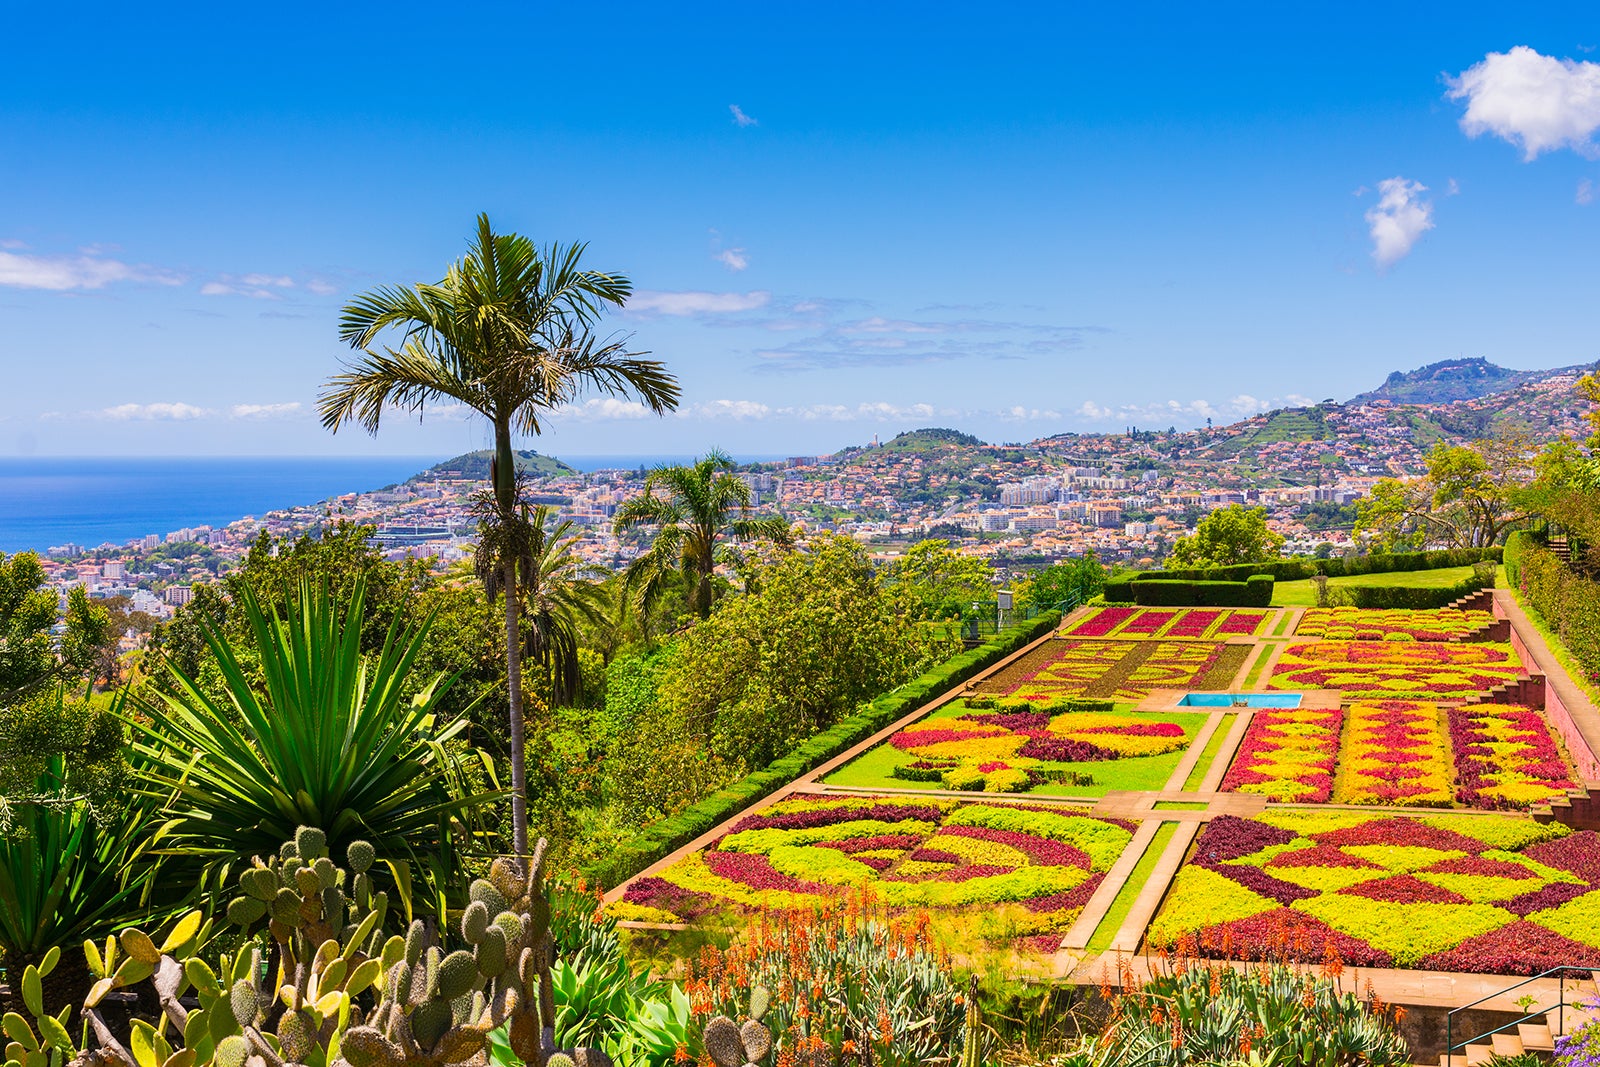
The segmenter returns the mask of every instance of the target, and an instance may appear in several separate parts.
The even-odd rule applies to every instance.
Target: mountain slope
[[[1395,403],[1430,404],[1476,399],[1508,391],[1561,374],[1583,374],[1592,368],[1588,364],[1545,370],[1521,371],[1500,367],[1481,357],[1440,361],[1409,372],[1394,371],[1379,388],[1352,398],[1351,405],[1383,400]]]
[[[434,465],[407,480],[408,484],[435,478],[446,472],[454,472],[463,478],[485,480],[489,477],[490,463],[494,451],[485,449],[466,453]],[[578,473],[575,469],[556,458],[540,454],[532,450],[516,450],[514,454],[517,468],[533,477],[544,477]]]

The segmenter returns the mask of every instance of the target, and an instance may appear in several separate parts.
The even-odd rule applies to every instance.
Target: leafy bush
[[[1375,573],[1406,572],[1464,566],[1487,560],[1498,563],[1510,547],[1510,540],[1506,548],[1436,550],[1408,553],[1379,553],[1347,558],[1279,560],[1211,568],[1172,568],[1133,575],[1135,581],[1166,579],[1204,581],[1241,581],[1253,575],[1267,574],[1279,581],[1303,580],[1319,575],[1338,577]]]
[[[1349,596],[1353,606],[1359,609],[1380,610],[1403,609],[1436,609],[1445,607],[1456,600],[1494,585],[1495,577],[1493,568],[1476,567],[1474,574],[1451,586],[1440,588],[1389,586],[1346,586],[1341,591]]]
[[[1600,583],[1577,574],[1553,553],[1529,541],[1523,541],[1516,556],[1517,586],[1527,603],[1557,634],[1565,646],[1578,661],[1591,682],[1600,682]]]
[[[1101,593],[1105,601],[1111,603],[1133,603],[1133,579],[1120,579],[1105,582]]]
[[[868,737],[933,698],[967,680],[1059,625],[1061,614],[1050,611],[1000,633],[984,645],[957,656],[864,706],[854,715],[811,737],[788,755],[714,793],[676,816],[660,821],[585,869],[585,875],[605,885],[616,885],[720,823],[746,809],[789,782]]]

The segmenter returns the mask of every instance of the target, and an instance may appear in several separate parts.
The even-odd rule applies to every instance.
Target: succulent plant
[[[593,1049],[554,1050],[553,1030],[555,1015],[550,969],[555,954],[550,930],[550,906],[541,881],[546,842],[541,838],[529,863],[503,856],[492,862],[487,878],[475,880],[469,888],[470,901],[461,918],[460,934],[469,947],[446,954],[423,922],[413,922],[404,938],[392,938],[382,951],[379,1002],[368,1019],[344,1032],[338,1067],[447,1067],[483,1059],[491,1031],[506,1025],[513,1050],[529,1067],[611,1067],[606,1055]]]
[[[44,1008],[42,980],[53,971],[60,959],[60,949],[52,947],[38,965],[28,965],[21,975],[21,988],[24,1004],[34,1019],[33,1023],[15,1013],[8,1013],[4,1019],[4,1031],[8,1040],[5,1050],[5,1067],[61,1067],[79,1054],[66,1025],[71,1015],[70,1005],[55,1016],[48,1014]]]
[[[763,1021],[771,1001],[766,987],[756,985],[751,988],[748,1007],[748,1018],[741,1026],[726,1016],[718,1015],[707,1021],[702,1033],[702,1045],[717,1067],[754,1067],[772,1050],[772,1034]]]

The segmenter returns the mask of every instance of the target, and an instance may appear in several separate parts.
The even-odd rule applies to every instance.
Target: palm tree
[[[575,696],[580,678],[578,655],[580,629],[585,625],[601,625],[605,612],[603,593],[596,580],[601,573],[578,557],[573,548],[580,538],[572,534],[573,523],[567,519],[552,524],[550,508],[542,504],[531,509],[520,501],[514,521],[506,524],[491,493],[486,493],[475,510],[479,513],[479,538],[475,560],[477,574],[484,582],[491,602],[499,593],[506,573],[505,559],[514,555],[521,580],[520,600],[525,621],[525,650],[549,678],[553,702],[565,704]]]
[[[614,515],[614,530],[618,533],[642,525],[658,526],[649,550],[630,565],[626,577],[628,587],[648,603],[658,589],[661,578],[677,569],[689,584],[689,606],[703,619],[710,615],[713,597],[712,574],[719,563],[736,561],[737,551],[725,539],[743,542],[765,540],[785,547],[792,542],[787,522],[779,517],[750,517],[751,497],[749,486],[731,473],[735,465],[725,453],[714,450],[693,464],[657,467],[646,476],[644,493],[625,502]]]
[[[680,387],[662,363],[626,350],[623,339],[597,339],[591,331],[604,309],[622,306],[633,289],[625,277],[580,267],[585,244],[552,245],[541,251],[525,236],[494,233],[486,215],[479,215],[476,241],[439,283],[383,287],[357,297],[342,310],[340,337],[364,355],[330,380],[318,403],[323,424],[332,432],[351,421],[376,434],[384,410],[395,408],[420,414],[427,404],[442,401],[465,405],[490,421],[496,447],[490,476],[499,514],[509,524],[516,520],[516,478],[512,448],[514,432],[539,435],[546,415],[587,391],[638,398],[657,415],[677,407]],[[502,559],[509,703],[514,853],[528,856],[519,627],[518,556],[513,552]],[[388,329],[401,330],[400,347],[374,350],[376,339]]]

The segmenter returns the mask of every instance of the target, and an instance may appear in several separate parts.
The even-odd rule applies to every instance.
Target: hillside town
[[[1290,554],[1341,554],[1351,549],[1356,504],[1379,478],[1419,476],[1434,443],[1473,440],[1511,425],[1545,440],[1584,432],[1572,373],[1559,373],[1503,393],[1444,403],[1400,404],[1381,399],[1278,410],[1217,428],[1149,430],[1132,426],[1120,434],[1066,434],[1019,444],[988,444],[952,430],[920,430],[832,453],[739,467],[757,510],[782,514],[801,529],[839,531],[865,544],[877,559],[892,559],[913,541],[937,536],[992,562],[1001,575],[1092,552],[1108,563],[1154,567],[1204,513],[1233,504],[1263,507]],[[120,599],[126,611],[161,621],[190,599],[195,585],[215,580],[237,566],[262,533],[292,537],[344,521],[372,526],[374,539],[391,558],[422,557],[441,569],[470,559],[475,532],[470,499],[483,485],[479,467],[458,456],[391,487],[345,495],[227,523],[155,532],[124,544],[51,546],[43,563],[62,601],[78,585],[96,599]],[[540,456],[529,478],[530,498],[573,524],[581,556],[593,566],[619,570],[643,550],[639,534],[614,535],[611,520],[622,503],[644,491],[645,469],[576,470]]]

